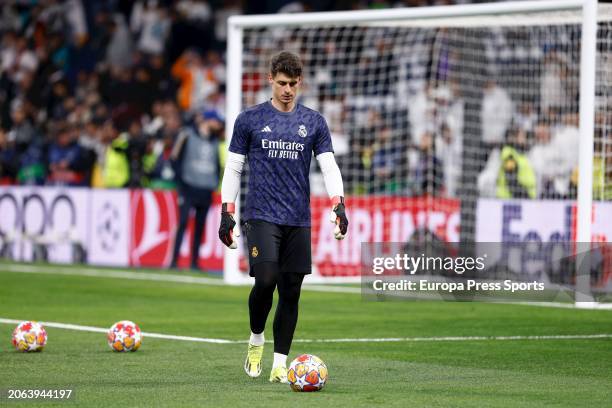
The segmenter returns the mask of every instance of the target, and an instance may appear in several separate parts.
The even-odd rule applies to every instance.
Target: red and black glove
[[[334,229],[334,237],[338,240],[344,239],[347,233],[348,225],[348,220],[346,216],[344,201],[344,197],[335,196],[332,200],[333,207],[332,211],[330,215],[330,221],[336,225]]]
[[[235,203],[223,203],[222,206],[221,217],[221,221],[219,229],[219,237],[222,242],[229,248],[233,249],[237,248],[237,244],[234,238],[234,232],[233,230],[236,225],[236,222],[234,218],[235,208]],[[237,230],[235,236],[239,236],[239,232]]]

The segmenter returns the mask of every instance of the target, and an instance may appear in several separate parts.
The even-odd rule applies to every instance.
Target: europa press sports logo
[[[177,222],[173,193],[168,191],[134,190],[131,196],[131,205],[133,220],[133,226],[131,230],[130,249],[130,265],[144,265],[157,266],[167,264],[171,256],[173,235],[173,229]]]

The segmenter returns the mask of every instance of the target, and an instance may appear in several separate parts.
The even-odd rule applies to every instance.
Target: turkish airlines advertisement
[[[177,197],[175,191],[158,191],[141,189],[143,190],[132,190],[130,194],[130,210],[132,227],[129,242],[129,265],[134,266],[160,267],[166,266],[170,263],[175,240],[175,235],[178,223],[177,214]],[[215,194],[207,215],[204,232],[199,250],[199,264],[202,269],[211,270],[223,270],[223,245],[218,238],[218,227],[220,220],[220,195]],[[178,263],[180,267],[188,267],[193,239],[194,220],[191,216],[180,249]]]
[[[324,276],[359,276],[361,265],[361,242],[408,242],[426,232],[445,242],[459,242],[460,204],[459,200],[428,197],[367,196],[347,198],[347,216],[349,220],[349,232],[346,238],[340,242],[333,237],[334,224],[330,222],[331,205],[328,197],[315,197],[311,198],[312,220],[312,253],[315,273]]]

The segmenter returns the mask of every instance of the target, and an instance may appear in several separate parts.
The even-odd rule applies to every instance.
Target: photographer
[[[514,128],[508,130],[506,137],[507,143],[502,149],[500,154],[501,162],[501,166],[498,172],[496,194],[497,198],[536,198],[536,176],[532,165],[525,153],[527,149],[527,134],[525,130]]]

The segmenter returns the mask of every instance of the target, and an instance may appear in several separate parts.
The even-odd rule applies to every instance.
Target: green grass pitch
[[[144,338],[142,349],[134,353],[112,353],[103,334],[48,328],[48,345],[42,353],[23,354],[15,351],[10,343],[12,324],[0,324],[0,389],[3,393],[0,406],[22,406],[5,398],[7,388],[32,389],[69,388],[75,391],[75,400],[40,405],[102,407],[114,406],[145,407],[159,406],[272,407],[310,406],[365,407],[587,407],[612,406],[612,339],[498,340],[310,343],[294,343],[289,359],[306,352],[320,356],[329,366],[330,378],[324,391],[317,393],[293,393],[286,385],[267,382],[273,352],[271,343],[266,345],[263,376],[254,380],[245,375],[242,368],[246,344],[212,344],[150,338]],[[0,318],[37,320],[103,327],[124,319],[136,321],[145,332],[236,340],[248,339],[247,299],[249,288],[36,273],[9,272],[11,264],[0,264]],[[296,339],[492,336],[582,335],[612,333],[612,312],[498,304],[435,302],[366,302],[357,294],[327,293],[303,291]],[[266,333],[268,339],[272,339],[271,315]]]

